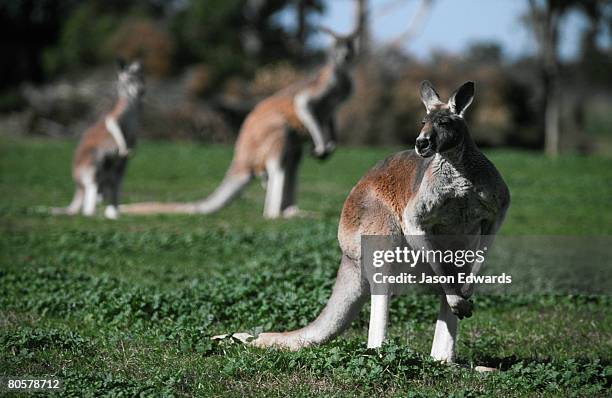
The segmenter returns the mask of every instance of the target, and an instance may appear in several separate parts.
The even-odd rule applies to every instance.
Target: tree
[[[479,41],[470,44],[466,51],[466,59],[475,63],[498,65],[502,62],[503,56],[502,46],[498,42]]]
[[[599,86],[604,85],[609,86],[612,81],[609,73],[612,68],[612,58],[610,53],[610,49],[601,48],[598,39],[606,29],[606,24],[609,22],[608,33],[612,38],[612,0],[603,1],[591,0],[585,0],[580,5],[587,19],[588,23],[582,34],[580,46],[580,58],[579,62],[580,72],[585,82],[595,83]]]
[[[355,21],[354,28],[359,32],[360,52],[362,54],[366,54],[370,49],[371,39],[370,34],[369,17],[370,19],[369,10],[369,4],[368,0],[356,0],[355,17]]]
[[[560,143],[560,115],[561,101],[560,70],[558,50],[559,38],[559,27],[561,18],[571,2],[564,0],[529,0],[530,14],[529,21],[534,33],[538,46],[538,52],[540,67],[540,76],[543,93],[545,153],[554,156],[559,153]]]
[[[528,24],[532,29],[538,45],[538,56],[540,67],[540,77],[543,95],[545,151],[548,155],[555,156],[560,152],[561,124],[561,108],[563,92],[561,86],[561,69],[558,51],[559,45],[560,24],[564,15],[572,9],[580,10],[586,14],[592,26],[599,23],[604,14],[601,9],[610,7],[610,0],[528,0],[529,7]]]
[[[309,16],[312,14],[321,14],[325,10],[323,0],[294,0],[296,11],[297,27],[294,40],[294,51],[298,58],[303,58],[306,54],[306,45],[309,34],[312,32],[313,28],[309,21]]]
[[[295,4],[293,0],[201,0],[188,2],[171,19],[171,29],[178,41],[178,64],[183,65],[199,62],[207,64],[210,69],[213,81],[220,82],[228,76],[251,73],[257,66],[280,59],[294,59],[295,52],[292,46],[294,31],[279,20],[278,13]],[[304,43],[310,33],[310,29],[305,28],[302,32]],[[306,5],[317,3],[308,1]]]
[[[435,0],[421,0],[419,5],[416,11],[413,15],[405,30],[395,37],[390,44],[391,46],[400,47],[404,45],[407,42],[413,39],[419,34],[427,20],[427,17],[433,6]],[[396,6],[402,5],[405,0],[396,0],[391,2],[385,7],[384,12],[388,13]]]
[[[75,0],[25,0],[21,1],[6,1],[0,2],[0,33],[2,37],[2,46],[4,55],[0,61],[0,73],[2,77],[0,81],[0,90],[17,86],[23,79],[40,83],[46,78],[42,66],[42,56],[44,48],[56,43],[60,35],[63,21],[78,4]]]

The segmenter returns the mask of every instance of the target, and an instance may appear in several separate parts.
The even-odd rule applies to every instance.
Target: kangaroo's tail
[[[224,207],[228,204],[242,192],[244,188],[248,185],[252,178],[251,173],[232,173],[231,169],[222,182],[210,196],[194,204],[196,213],[205,214],[209,214],[217,211]]]
[[[361,277],[361,270],[357,262],[343,255],[342,261],[331,296],[322,312],[313,322],[301,329],[280,333],[262,333],[251,343],[255,346],[262,347],[273,346],[295,350],[315,344],[321,344],[334,338],[346,329],[357,315],[368,296],[369,291],[367,281]]]
[[[45,211],[50,214],[53,215],[67,215],[71,214],[68,207],[39,207],[36,209],[40,209],[41,211]]]
[[[241,192],[251,180],[251,174],[236,174],[228,173],[219,187],[208,197],[202,201],[181,203],[182,202],[145,202],[122,205],[119,208],[120,212],[126,214],[138,214],[142,215],[151,214],[207,214],[212,213],[222,208]]]
[[[138,214],[142,215],[151,214],[190,214],[195,213],[195,203],[164,202],[143,202],[139,203],[120,205],[119,208],[120,213],[129,214]]]

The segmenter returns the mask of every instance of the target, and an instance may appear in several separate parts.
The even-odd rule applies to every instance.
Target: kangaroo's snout
[[[425,157],[432,156],[435,150],[433,141],[431,137],[419,137],[416,141],[415,146],[415,150],[420,156]]]
[[[431,142],[429,138],[418,138],[416,141],[416,147],[419,151],[423,151],[427,149],[431,146]]]

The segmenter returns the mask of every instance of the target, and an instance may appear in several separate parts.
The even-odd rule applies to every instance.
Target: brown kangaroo
[[[134,62],[128,65],[119,60],[118,81],[117,85],[118,99],[113,109],[83,134],[74,156],[72,173],[76,186],[76,190],[72,201],[68,207],[51,209],[54,214],[77,214],[81,211],[86,216],[94,216],[99,192],[103,195],[108,204],[105,210],[105,216],[110,219],[116,219],[119,215],[118,206],[121,184],[127,163],[128,155],[135,145],[139,110],[145,87],[141,62]]]
[[[264,216],[270,218],[295,215],[297,211],[296,198],[298,168],[301,160],[303,144],[309,135],[314,145],[312,154],[321,160],[327,157],[336,149],[335,115],[339,105],[348,98],[352,90],[352,82],[349,72],[356,54],[356,34],[340,36],[328,30],[323,30],[334,37],[334,44],[330,51],[327,64],[311,79],[297,83],[286,88],[259,103],[247,117],[242,126],[236,143],[233,161],[221,185],[206,199],[193,203],[138,203],[121,206],[122,212],[135,214],[170,213],[208,214],[217,211],[225,206],[242,191],[255,176],[263,177],[267,181]]]
[[[280,333],[262,333],[251,343],[258,347],[277,346],[294,350],[328,341],[341,333],[357,314],[370,293],[368,283],[361,270],[361,235],[390,235],[410,237],[420,235],[419,242],[435,249],[431,236],[436,235],[494,235],[501,226],[510,202],[509,190],[495,167],[480,151],[470,137],[463,115],[473,98],[475,85],[468,81],[455,92],[447,103],[443,103],[430,83],[426,81],[421,84],[421,97],[427,111],[420,134],[416,141],[415,149],[394,154],[370,170],[355,186],[345,202],[339,226],[338,237],[343,254],[332,295],[322,312],[314,321],[302,329]],[[440,311],[436,325],[431,354],[438,361],[453,362],[455,355],[455,345],[459,319],[471,315],[472,304],[468,299],[474,287],[466,284],[461,286],[443,285],[444,293],[441,297]],[[389,295],[371,295],[371,310],[368,347],[379,347],[384,341],[387,328]],[[437,276],[445,274],[441,265],[431,261],[430,265]],[[472,273],[479,272],[475,265]]]

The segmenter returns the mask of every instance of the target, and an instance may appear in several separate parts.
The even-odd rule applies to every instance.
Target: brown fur
[[[83,134],[75,152],[73,160],[73,177],[78,186],[80,183],[80,172],[83,168],[90,167],[94,167],[101,157],[107,154],[118,152],[119,148],[114,138],[108,130],[105,123],[106,117],[112,117],[120,123],[123,115],[128,106],[128,100],[125,98],[119,98],[112,110],[101,118]],[[125,137],[129,144],[134,144],[129,142],[129,137]]]
[[[94,167],[101,153],[118,151],[119,149],[116,142],[105,126],[105,118],[102,118],[86,131],[83,135],[76,150],[73,161],[73,177],[77,183],[80,178],[79,173],[82,168],[87,167]]]
[[[259,175],[265,171],[266,163],[269,159],[280,157],[285,145],[287,131],[294,131],[306,140],[308,134],[296,114],[293,102],[294,95],[290,92],[281,92],[258,104],[245,120],[239,134],[235,147],[235,157],[232,164],[231,172],[239,174],[252,174]]]
[[[331,67],[324,67],[315,78],[300,82],[282,90],[259,103],[246,118],[241,128],[235,147],[235,155],[230,172],[238,174],[251,174],[258,175],[264,172],[268,160],[280,157],[286,144],[286,133],[291,130],[305,141],[309,138],[306,128],[298,117],[294,103],[296,95],[305,89],[315,90],[329,79],[332,72]]]
[[[324,66],[315,77],[293,84],[259,103],[249,114],[241,127],[234,149],[234,157],[225,178],[213,193],[203,200],[192,203],[163,203],[155,202],[130,204],[121,206],[123,212],[135,214],[170,213],[193,213],[208,214],[219,210],[240,194],[254,176],[267,177],[266,199],[264,209],[264,216],[271,218],[283,216],[290,217],[297,214],[297,179],[304,143],[311,139],[314,144],[313,155],[320,158],[328,157],[335,149],[335,135],[334,116],[338,107],[351,93],[352,83],[348,73],[353,57],[353,50],[341,51],[335,47],[349,46],[351,39],[342,39],[343,45],[336,44],[329,63]]]
[[[447,107],[441,107],[439,97],[429,82],[422,82],[421,97],[428,111],[423,129],[415,145],[415,151],[405,151],[392,155],[371,169],[355,186],[345,202],[339,223],[338,238],[343,256],[332,294],[326,306],[315,320],[301,329],[279,333],[262,333],[251,344],[260,347],[277,346],[295,350],[330,340],[347,328],[369,293],[365,276],[361,274],[361,237],[369,235],[386,235],[404,239],[407,243],[435,249],[437,243],[431,238],[435,235],[480,235],[473,243],[479,248],[491,241],[484,236],[496,234],[505,216],[510,200],[508,188],[491,162],[480,152],[471,139],[463,118],[463,113],[473,99],[473,82],[467,82],[451,96]],[[462,285],[444,284],[431,354],[435,359],[447,362],[454,361],[458,319],[471,316],[472,306],[468,299],[473,291],[473,284],[467,283]],[[372,306],[368,339],[368,347],[381,347],[387,331],[389,294],[371,293]],[[446,275],[446,271],[438,261],[432,261],[429,265],[438,276]],[[478,273],[482,263],[477,263],[474,272]],[[472,272],[472,263],[465,271]]]
[[[76,214],[82,210],[83,214],[90,216],[94,214],[98,195],[102,193],[108,203],[105,213],[107,218],[118,218],[117,208],[121,183],[126,166],[128,153],[135,146],[137,124],[140,99],[144,93],[144,79],[142,73],[142,66],[138,61],[128,65],[121,63],[117,82],[118,99],[112,110],[85,131],[76,149],[72,165],[72,175],[76,185],[75,195],[69,207],[52,209],[53,214]]]
[[[401,233],[404,208],[419,188],[407,182],[416,180],[420,168],[425,167],[425,160],[421,158],[412,151],[404,151],[392,155],[372,168],[354,187],[345,202],[341,215],[338,234],[340,245],[344,253],[355,259],[360,258],[360,235],[391,235]]]

